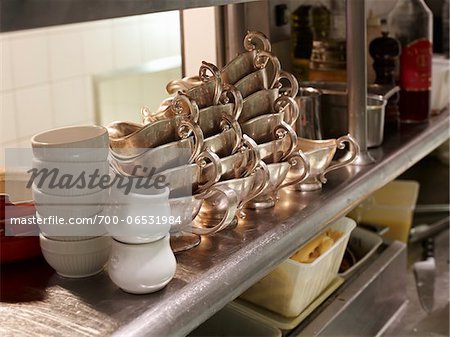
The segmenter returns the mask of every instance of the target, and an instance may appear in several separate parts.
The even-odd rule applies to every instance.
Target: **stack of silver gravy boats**
[[[263,34],[258,32],[249,32],[244,39],[245,52],[240,54],[221,69],[210,63],[203,62],[198,75],[170,82],[166,88],[171,97],[163,101],[157,111],[152,113],[145,106],[141,111],[143,124],[127,122],[113,122],[107,126],[110,139],[110,163],[115,174],[144,177],[150,175],[163,177],[169,182],[171,214],[182,220],[171,226],[171,245],[174,252],[180,252],[195,247],[200,243],[202,235],[211,235],[220,231],[236,227],[240,218],[246,218],[245,209],[261,209],[273,207],[276,203],[278,190],[289,186],[291,190],[310,191],[320,189],[324,182],[326,173],[349,164],[355,159],[360,148],[349,134],[338,139],[314,140],[299,138],[292,127],[299,116],[299,107],[294,99],[298,93],[299,84],[292,74],[282,70],[279,60],[271,53],[271,44]],[[349,143],[349,150],[344,159],[332,164],[336,150],[345,148],[345,142]]]

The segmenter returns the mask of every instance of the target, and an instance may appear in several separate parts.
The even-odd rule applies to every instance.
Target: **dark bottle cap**
[[[395,71],[397,67],[401,48],[399,41],[394,38],[390,37],[386,29],[386,21],[382,19],[382,33],[381,37],[376,38],[370,42],[369,48],[369,52],[373,60],[373,68],[376,74],[376,78],[375,83],[380,84],[395,84]]]

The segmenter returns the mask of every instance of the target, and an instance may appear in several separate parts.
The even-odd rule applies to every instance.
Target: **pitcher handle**
[[[284,154],[280,161],[283,161],[291,155],[294,151],[297,145],[297,135],[294,130],[290,125],[285,122],[282,121],[279,126],[277,126],[274,130],[274,134],[276,138],[281,139],[287,136],[290,142],[290,145],[288,150],[285,155]]]
[[[204,82],[206,82],[213,78],[215,86],[214,88],[214,92],[213,105],[217,105],[219,102],[221,96],[222,88],[222,79],[220,73],[220,71],[214,64],[203,61],[202,60],[202,64],[199,70],[199,78]],[[208,71],[213,75],[207,75]]]
[[[198,190],[200,195],[207,194],[209,193],[209,191],[214,184],[219,181],[223,173],[222,164],[221,166],[220,158],[213,152],[207,149],[200,153],[196,160],[195,159],[196,164],[200,167],[200,175],[204,174],[203,173],[203,169],[207,164],[207,158],[212,164],[214,169],[213,172],[213,178],[206,183],[202,185],[199,184]]]
[[[261,160],[260,152],[258,151],[257,144],[252,138],[245,134],[243,136],[242,144],[242,148],[245,150],[249,151],[251,154],[251,164],[249,168],[244,175],[244,177],[246,177],[250,175],[256,169],[259,164]]]
[[[243,136],[242,130],[240,124],[234,119],[224,112],[222,115],[222,119],[221,123],[222,131],[225,131],[231,128],[234,132],[235,133],[236,141],[231,153],[233,154],[234,153],[238,150],[241,145],[242,140]]]
[[[238,203],[239,201],[237,193],[232,189],[226,186],[221,186],[217,187],[213,187],[208,194],[219,193],[223,195],[227,201],[227,205],[225,213],[223,217],[218,224],[210,228],[196,226],[192,225],[192,233],[199,235],[210,235],[218,232],[227,228],[231,224],[235,217],[238,209]]]
[[[290,96],[288,97],[294,98],[297,96],[299,88],[298,80],[296,79],[294,75],[286,71],[282,70],[281,70],[279,75],[277,79],[278,86],[281,90],[282,86],[281,79],[286,79],[290,84],[285,93],[285,95]]]
[[[191,133],[193,134],[194,144],[194,149],[189,159],[189,163],[195,161],[200,154],[204,146],[204,138],[203,133],[201,129],[198,124],[194,124],[189,121],[182,121],[178,129],[178,133],[179,137],[183,139],[189,137]]]
[[[354,138],[350,134],[341,137],[336,140],[336,145],[338,149],[345,149],[345,142],[349,143],[350,147],[349,152],[350,150],[350,157],[345,160],[332,165],[327,168],[319,175],[319,179],[322,183],[326,183],[327,179],[325,178],[325,174],[332,171],[343,167],[351,163],[355,160],[359,153],[360,149],[358,144]]]
[[[302,182],[308,178],[310,172],[310,168],[309,161],[305,154],[300,150],[296,150],[289,158],[287,158],[288,163],[292,166],[299,165],[301,164],[303,168],[303,171],[301,175],[289,181],[284,180],[286,181],[284,183],[280,185],[279,189],[283,188],[288,186],[295,185]]]
[[[299,116],[299,109],[298,104],[292,97],[288,96],[282,95],[275,100],[274,105],[274,112],[283,114],[283,121],[284,119],[285,115],[285,111],[290,105],[291,111],[291,120],[286,122],[293,127]]]
[[[234,87],[233,85],[226,83],[223,86],[222,95],[221,93],[220,103],[225,104],[229,103],[230,101],[230,96],[232,99],[233,104],[234,102],[234,109],[232,113],[232,117],[237,121],[239,118],[242,111],[243,105],[243,98],[241,92]]]
[[[269,52],[271,52],[271,44],[269,40],[263,33],[256,31],[247,31],[247,33],[244,39],[243,43],[244,49],[248,51],[259,50],[263,50]],[[254,42],[255,40],[260,42],[261,46],[262,44],[262,49],[257,49],[257,44]]]

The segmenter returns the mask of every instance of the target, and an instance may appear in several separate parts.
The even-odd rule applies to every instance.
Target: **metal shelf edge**
[[[196,327],[268,273],[279,263],[288,257],[301,245],[335,219],[343,215],[366,196],[396,177],[429,153],[448,138],[449,115],[446,113],[432,119],[430,123],[401,146],[402,134],[397,135],[393,142],[388,142],[382,150],[392,148],[389,154],[374,154],[378,159],[376,164],[360,167],[353,167],[353,176],[346,185],[337,192],[328,195],[325,189],[321,201],[296,213],[282,226],[278,226],[247,246],[234,254],[228,259],[234,262],[225,269],[204,274],[195,284],[187,284],[183,298],[177,298],[178,311],[170,305],[162,310],[149,310],[130,323],[120,328],[115,335],[186,335]],[[333,174],[334,178],[340,178],[342,174]]]

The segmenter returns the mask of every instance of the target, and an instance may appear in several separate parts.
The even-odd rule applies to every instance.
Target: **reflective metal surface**
[[[434,149],[448,137],[448,113],[431,119],[428,125],[409,125],[399,134],[386,139],[383,147],[371,151],[378,163],[364,166],[349,166],[344,169],[330,173],[327,184],[319,191],[305,193],[286,191],[279,192],[279,199],[274,208],[254,211],[248,210],[246,219],[240,219],[237,227],[232,230],[226,230],[209,237],[204,237],[200,245],[194,249],[177,255],[177,274],[165,289],[153,294],[142,296],[129,295],[123,292],[110,281],[105,272],[91,278],[76,280],[63,279],[51,272],[45,264],[28,263],[14,266],[2,266],[1,281],[3,303],[0,309],[0,334],[45,335],[105,335],[113,333],[122,336],[144,335],[151,336],[185,335],[273,269],[279,263],[292,254],[297,248],[324,228],[331,221],[344,214],[365,197],[397,176]]]

